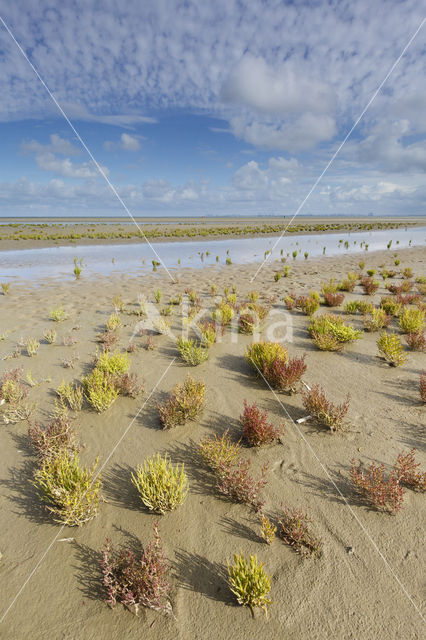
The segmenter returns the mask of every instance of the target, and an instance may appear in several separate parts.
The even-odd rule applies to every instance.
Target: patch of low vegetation
[[[188,491],[188,481],[187,476],[184,470],[184,465],[174,467],[167,455],[162,457],[158,452],[157,455],[149,457],[144,461],[143,465],[137,466],[136,475],[132,474],[132,481],[137,489],[142,502],[149,510],[163,514],[167,511],[173,510],[184,502]]]
[[[351,460],[350,477],[355,487],[364,497],[369,503],[373,504],[376,508],[385,510],[393,514],[398,512],[402,506],[404,492],[399,480],[398,473],[394,470],[386,477],[384,464],[378,465],[373,461],[367,468],[360,463],[357,467],[355,460]]]
[[[170,585],[167,579],[168,568],[162,547],[157,524],[154,524],[154,539],[139,556],[129,548],[116,549],[108,537],[102,549],[102,561],[101,565],[103,577],[103,583],[106,593],[105,601],[112,608],[119,602],[136,614],[141,606],[159,611],[172,611],[169,599],[170,591]]]
[[[310,516],[299,509],[285,507],[283,513],[278,522],[279,526],[278,531],[279,536],[285,543],[290,545],[299,553],[304,556],[319,556],[322,552],[322,541],[309,529],[314,522]]]
[[[53,458],[57,457],[61,451],[74,452],[79,450],[79,446],[77,442],[76,435],[72,427],[69,417],[64,412],[62,415],[54,416],[49,420],[48,424],[44,427],[37,422],[30,424],[28,431],[28,435],[31,446],[40,459]]]
[[[331,314],[323,314],[312,319],[308,327],[308,330],[318,348],[322,350],[335,351],[342,349],[345,343],[353,341],[362,337],[362,332],[355,329],[350,325],[346,325],[342,317]]]
[[[98,461],[96,460],[92,468],[81,467],[77,454],[62,450],[56,456],[45,458],[41,466],[36,470],[33,481],[48,509],[52,514],[55,521],[68,526],[80,526],[92,519],[97,515],[101,482],[100,477],[95,477],[95,471]]]
[[[205,389],[205,383],[197,381],[188,375],[186,379],[183,383],[177,384],[174,388],[172,394],[167,398],[163,404],[157,403],[157,407],[161,423],[166,430],[182,424],[189,420],[195,420],[201,413],[204,407]]]
[[[250,555],[248,561],[241,552],[240,554],[234,554],[234,565],[228,565],[229,586],[231,590],[237,598],[237,602],[241,605],[248,606],[254,616],[254,608],[259,607],[264,610],[265,615],[267,615],[267,606],[273,602],[267,597],[271,589],[271,580],[263,568],[263,564],[259,563],[256,555]]]
[[[405,362],[406,358],[400,337],[393,333],[382,332],[377,342],[379,353],[390,366],[400,366]]]
[[[302,390],[302,398],[304,407],[309,414],[314,417],[323,425],[327,427],[332,431],[341,431],[345,430],[345,426],[344,419],[348,411],[350,402],[349,393],[344,402],[339,405],[335,405],[327,399],[324,389],[319,385],[315,385],[310,389]]]
[[[260,410],[256,403],[250,405],[244,400],[244,410],[240,418],[243,429],[243,437],[250,446],[256,447],[274,442],[283,431],[275,427],[268,420],[268,412]]]
[[[188,364],[192,366],[197,366],[207,360],[209,356],[209,351],[204,344],[197,344],[193,339],[178,338],[177,343],[177,347],[180,353],[182,360]]]
[[[64,321],[69,317],[68,315],[63,308],[61,304],[57,307],[53,308],[49,311],[49,315],[50,319],[56,322],[60,322]]]

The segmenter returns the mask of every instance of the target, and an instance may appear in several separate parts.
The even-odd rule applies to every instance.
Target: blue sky
[[[59,3],[42,0],[20,0],[3,7],[2,17],[134,215],[292,215],[421,23],[426,10],[426,2],[380,0],[351,2],[281,2],[274,0],[196,2],[172,0],[129,1],[122,8],[110,0]],[[7,31],[0,24],[0,216],[126,215]],[[304,214],[385,215],[424,214],[426,190],[426,141],[425,24],[300,213]]]

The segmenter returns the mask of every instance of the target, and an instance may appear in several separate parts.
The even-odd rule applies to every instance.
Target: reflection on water
[[[73,279],[74,258],[82,259],[84,277],[97,274],[108,275],[125,273],[142,275],[152,270],[152,260],[156,258],[148,244],[142,243],[107,245],[79,245],[5,251],[0,251],[0,277],[2,281],[12,280],[29,280],[36,281],[48,278]],[[391,251],[410,246],[424,246],[426,239],[426,226],[417,228],[316,235],[284,235],[274,250],[271,260],[279,260],[282,255],[292,257],[293,251],[298,251],[297,260],[304,260],[304,252],[308,252],[310,258],[324,255],[329,256],[360,252],[366,253],[364,244],[368,244],[368,252],[385,249],[392,239]],[[168,268],[187,267],[199,268],[207,265],[224,264],[228,254],[234,264],[243,264],[263,261],[266,250],[271,250],[278,237],[265,237],[152,243],[158,253]],[[215,260],[219,255],[219,263]]]

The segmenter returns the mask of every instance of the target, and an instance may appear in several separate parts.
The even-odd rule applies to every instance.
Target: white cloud
[[[35,140],[28,141],[21,144],[21,150],[25,153],[42,153],[49,152],[58,154],[71,156],[80,154],[81,150],[73,145],[70,141],[62,138],[57,134],[54,133],[49,136],[50,140],[49,144],[44,145]]]
[[[133,136],[126,133],[123,133],[120,138],[120,142],[105,141],[103,145],[107,151],[111,151],[118,148],[122,150],[134,152],[140,150],[140,144],[139,139],[143,136]]]
[[[262,57],[256,58],[251,55],[245,55],[237,64],[231,72],[224,84],[222,95],[224,100],[256,110],[265,114],[278,116],[282,118],[289,114],[308,112],[315,113],[328,113],[333,109],[334,99],[334,93],[331,87],[313,76],[309,77],[308,68],[296,70],[291,62],[285,63],[275,68],[268,65]]]

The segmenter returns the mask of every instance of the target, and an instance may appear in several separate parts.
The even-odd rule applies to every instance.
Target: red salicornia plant
[[[268,483],[265,477],[267,469],[267,464],[262,468],[261,475],[257,480],[252,477],[249,472],[251,461],[239,459],[236,463],[232,465],[220,463],[216,471],[218,488],[221,493],[228,496],[232,500],[250,505],[254,508],[256,512],[260,511],[264,503],[259,500],[259,492]]]
[[[424,333],[420,330],[414,332],[408,333],[405,337],[407,344],[411,350],[415,351],[419,351],[423,352],[426,351],[426,338]]]
[[[80,450],[76,442],[76,437],[71,425],[70,418],[66,415],[60,415],[52,418],[44,428],[36,422],[30,425],[28,431],[28,435],[32,447],[40,458],[54,457],[61,451],[65,450],[70,452]]]
[[[306,556],[320,556],[322,549],[322,542],[311,532],[309,528],[313,521],[307,514],[298,509],[294,508],[290,509],[285,507],[282,515],[278,522],[279,526],[279,535],[285,542],[291,546],[298,552]]]
[[[251,406],[244,400],[244,412],[240,417],[243,427],[243,434],[245,439],[250,446],[259,446],[270,443],[277,439],[281,431],[268,422],[268,415],[267,411],[261,411],[255,402]]]
[[[350,397],[348,393],[344,403],[336,405],[327,400],[324,390],[320,385],[314,385],[311,390],[302,391],[302,395],[304,407],[308,411],[310,415],[318,419],[320,423],[328,427],[332,431],[340,431],[344,430],[344,419],[349,408]]]
[[[413,449],[405,455],[402,453],[398,454],[397,461],[394,467],[394,470],[398,478],[400,483],[421,492],[426,491],[426,472],[419,472],[420,463],[417,463],[415,459],[415,449]]]
[[[394,469],[388,477],[385,476],[385,471],[384,464],[378,465],[373,461],[367,469],[360,464],[357,468],[354,458],[351,462],[350,476],[354,485],[366,498],[370,502],[379,509],[383,509],[392,513],[396,513],[401,509],[404,492],[400,484],[398,474]]]
[[[154,526],[154,541],[150,543],[140,556],[127,548],[116,550],[110,539],[106,540],[102,550],[102,562],[103,584],[106,590],[105,601],[112,607],[119,601],[137,614],[140,606],[151,608],[156,610],[171,611],[169,599],[170,586],[167,580],[167,566],[158,531],[157,522]]]
[[[301,357],[295,357],[291,358],[286,362],[279,358],[275,358],[270,365],[264,365],[263,374],[270,385],[280,391],[285,391],[289,393],[295,393],[297,389],[302,377],[306,371],[307,367],[305,360],[306,355],[305,354]]]

